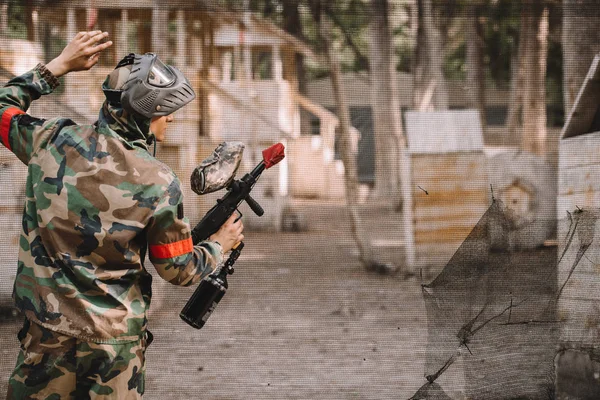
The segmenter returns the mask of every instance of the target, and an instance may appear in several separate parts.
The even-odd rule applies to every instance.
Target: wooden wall
[[[489,188],[486,156],[484,152],[483,136],[480,118],[477,110],[448,110],[429,112],[406,112],[405,117],[406,134],[408,141],[408,156],[410,157],[412,206],[413,215],[415,267],[430,267],[436,275],[449,260],[486,211],[491,203],[491,194]]]
[[[491,197],[489,191],[485,153],[479,152],[460,152],[441,154],[413,154],[411,159],[412,165],[412,183],[414,232],[417,267],[429,266],[439,272],[451,257],[489,207]]]
[[[559,183],[557,207],[559,250],[559,256],[563,253],[570,225],[567,212],[576,217],[579,209],[585,211],[583,215],[591,225],[587,227],[579,223],[572,244],[558,266],[558,281],[559,289],[564,286],[557,305],[558,318],[566,322],[562,329],[561,342],[586,347],[600,343],[600,249],[600,220],[593,221],[599,216],[600,198],[600,132],[594,132],[561,140],[559,147]],[[587,237],[591,244],[573,271],[573,263],[581,242],[585,241]]]

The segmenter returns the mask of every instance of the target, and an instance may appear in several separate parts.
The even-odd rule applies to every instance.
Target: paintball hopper
[[[237,170],[240,164],[245,146],[242,142],[223,142],[217,146],[211,155],[201,162],[199,166],[195,168],[191,176],[191,189],[196,193],[200,195],[214,192],[228,186],[233,180]]]

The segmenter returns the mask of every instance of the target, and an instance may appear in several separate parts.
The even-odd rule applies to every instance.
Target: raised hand
[[[89,70],[98,62],[99,54],[113,44],[112,41],[100,42],[108,37],[108,32],[102,32],[100,29],[95,31],[80,32],[71,40],[63,50],[60,55],[47,64],[46,67],[54,76],[59,77],[73,71]]]

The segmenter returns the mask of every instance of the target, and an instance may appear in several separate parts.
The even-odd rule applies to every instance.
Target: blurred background
[[[157,338],[148,351],[147,398],[299,399],[470,398],[478,399],[539,398],[600,399],[600,261],[594,236],[600,200],[600,73],[596,56],[600,51],[600,0],[236,0],[118,1],[0,0],[0,83],[56,57],[76,32],[95,29],[107,30],[113,43],[91,71],[68,74],[54,93],[34,102],[28,113],[40,117],[66,116],[81,124],[93,124],[104,99],[100,85],[119,60],[131,52],[154,52],[187,75],[198,96],[195,102],[177,112],[165,141],[157,146],[157,157],[172,167],[184,184],[186,214],[194,225],[224,192],[198,197],[189,187],[190,172],[223,141],[242,141],[247,145],[238,178],[258,164],[263,149],[281,141],[286,147],[286,159],[262,175],[252,194],[266,211],[260,218],[242,205],[247,242],[229,282],[231,288],[205,327],[197,332],[176,316],[194,289],[174,288],[154,274],[150,327]],[[0,149],[0,217],[5,234],[0,237],[0,352],[0,397],[5,391],[18,349],[16,334],[23,320],[12,307],[11,293],[16,267],[27,168],[4,148]],[[586,220],[585,236],[576,226]],[[512,310],[523,303],[528,312]]]

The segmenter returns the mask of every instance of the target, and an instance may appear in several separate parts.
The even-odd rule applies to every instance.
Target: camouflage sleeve
[[[175,285],[188,286],[195,283],[215,270],[223,261],[222,249],[218,243],[207,241],[194,246],[192,242],[190,225],[187,218],[183,216],[183,198],[178,179],[174,179],[159,202],[148,226],[147,236],[150,260],[162,278]]]
[[[55,77],[41,65],[30,71],[9,81],[4,87],[0,88],[0,142],[17,156],[23,163],[28,164],[33,153],[47,142],[54,132],[69,120],[59,119],[46,120],[33,117],[25,113],[32,102],[42,95],[51,93],[58,83]]]

